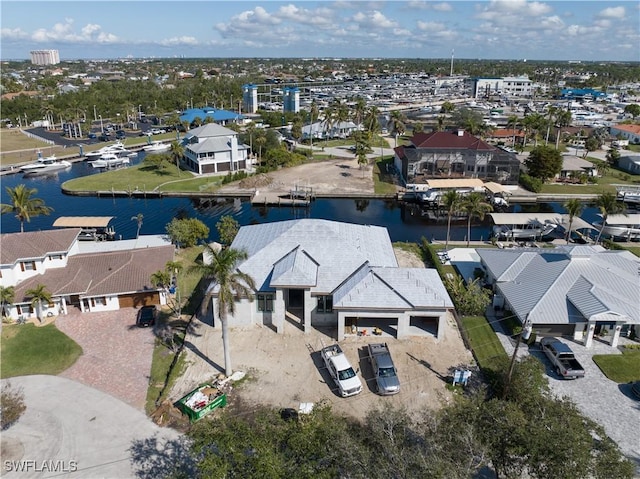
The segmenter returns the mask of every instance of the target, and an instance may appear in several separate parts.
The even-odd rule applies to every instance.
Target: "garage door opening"
[[[369,336],[390,337],[397,338],[398,328],[398,318],[378,318],[356,317],[345,317],[345,336],[351,336],[360,335]]]
[[[413,336],[425,336],[425,335],[437,337],[438,335],[438,325],[439,319],[438,317],[424,316],[411,316],[409,324],[409,334]]]

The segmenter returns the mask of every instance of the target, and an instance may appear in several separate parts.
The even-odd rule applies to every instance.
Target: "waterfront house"
[[[188,131],[183,139],[184,149],[184,163],[187,168],[198,174],[225,173],[251,169],[252,163],[249,153],[249,145],[238,144],[238,134],[234,131],[214,123],[209,123]]]
[[[0,252],[0,284],[4,287],[12,286],[15,290],[15,300],[5,308],[5,313],[12,319],[36,317],[36,313],[26,292],[43,284],[52,297],[51,303],[42,307],[42,315],[47,316],[67,314],[70,308],[76,308],[82,312],[111,311],[122,308],[152,304],[166,304],[166,291],[151,284],[150,276],[159,270],[164,270],[166,263],[173,260],[174,248],[163,236],[141,236],[135,240],[97,242],[93,241],[78,241],[81,228],[66,228],[59,230],[49,230],[33,232],[3,234],[0,238],[2,248]]]
[[[395,154],[394,165],[401,175],[405,183],[410,184],[423,182],[430,178],[478,178],[503,184],[517,184],[520,168],[520,162],[514,154],[489,144],[463,130],[454,131],[439,131],[428,133],[421,132],[414,135],[407,146],[399,146],[394,149]]]
[[[528,320],[532,323],[534,331],[542,336],[563,336],[583,343],[589,348],[595,336],[605,339],[613,347],[617,346],[621,334],[630,335],[633,327],[636,335],[640,333],[640,283],[638,279],[640,259],[628,251],[607,250],[600,246],[564,246],[553,249],[519,248],[491,249],[477,249],[488,284],[492,285],[494,293],[493,304],[496,309],[513,316],[523,324]]]
[[[620,138],[628,140],[631,144],[640,144],[640,125],[634,124],[618,124],[610,127],[610,135],[613,137]]]
[[[442,334],[444,321],[453,304],[435,268],[399,268],[386,228],[315,219],[300,219],[245,226],[240,229],[230,247],[247,252],[248,258],[238,266],[238,270],[248,274],[254,279],[256,287],[254,302],[244,298],[237,301],[235,314],[227,318],[231,327],[243,327],[256,324],[270,327],[279,333],[284,333],[286,328],[293,327],[309,332],[312,327],[337,327],[337,336],[340,341],[347,335],[360,333],[375,326],[397,337],[428,334],[438,337]],[[217,284],[211,283],[208,292],[213,297],[208,306],[208,319],[216,327],[220,326],[217,314]]]

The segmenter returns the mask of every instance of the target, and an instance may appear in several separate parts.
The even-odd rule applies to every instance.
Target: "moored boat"
[[[121,156],[114,153],[108,153],[103,155],[98,159],[90,163],[93,168],[113,168],[120,167],[130,164],[129,156]]]
[[[609,215],[603,225],[603,221],[601,220],[593,223],[594,228],[601,232],[602,235],[617,240],[636,241],[640,240],[640,214],[630,214],[626,215],[622,214],[618,214],[614,215]]]
[[[171,145],[167,143],[164,143],[160,141],[155,141],[151,143],[151,144],[144,147],[143,148],[144,151],[151,154],[156,153],[162,153],[168,151],[171,147]]]
[[[71,163],[65,160],[59,160],[52,154],[51,156],[38,158],[36,162],[22,166],[20,169],[24,176],[32,176],[48,174],[62,170],[71,167]]]
[[[89,161],[95,160],[106,154],[115,153],[113,154],[126,153],[130,153],[125,147],[123,143],[117,140],[114,144],[105,146],[97,150],[92,152],[88,152],[84,154],[85,158]]]

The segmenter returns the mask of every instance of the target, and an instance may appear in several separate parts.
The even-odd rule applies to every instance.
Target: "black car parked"
[[[155,325],[156,314],[156,310],[155,306],[144,306],[138,310],[136,321],[136,325],[139,327],[147,327]]]

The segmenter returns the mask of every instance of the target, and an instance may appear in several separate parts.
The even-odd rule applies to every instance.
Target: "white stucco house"
[[[198,174],[226,173],[252,169],[253,164],[249,152],[250,146],[238,143],[238,134],[234,131],[215,123],[209,123],[188,131],[183,141],[184,149],[184,163],[187,168]]]
[[[122,308],[150,304],[166,304],[167,292],[150,284],[150,276],[157,271],[165,269],[166,263],[173,260],[175,247],[162,236],[141,236],[136,240],[112,241],[79,241],[80,228],[64,228],[66,229],[4,234],[0,236],[0,286],[15,288],[14,300],[4,308],[4,314],[13,319],[37,317],[37,313],[27,292],[43,285],[52,298],[51,303],[41,306],[41,316],[55,316],[68,313],[70,308],[76,308],[82,312],[111,311]]]
[[[238,266],[238,270],[248,274],[254,279],[256,287],[254,302],[245,297],[237,301],[235,314],[227,319],[231,327],[243,327],[256,324],[270,327],[280,334],[290,327],[296,327],[308,333],[314,327],[337,327],[338,340],[344,339],[345,335],[362,333],[363,325],[380,328],[399,338],[416,335],[441,335],[447,313],[453,309],[453,304],[435,268],[399,268],[386,227],[352,224],[316,219],[300,219],[241,227],[231,248],[247,251],[248,259]],[[213,283],[208,288],[213,300],[208,306],[208,319],[213,318],[213,327],[219,327],[219,320],[213,314],[217,307],[217,284]]]
[[[587,347],[591,346],[595,335],[604,338],[613,347],[617,346],[621,334],[630,334],[633,327],[636,334],[640,334],[640,258],[627,251],[607,250],[600,246],[563,246],[552,249],[523,248],[507,249],[477,249],[488,282],[494,289],[493,303],[496,308],[511,311],[523,325],[527,320],[532,323],[534,331],[543,336],[564,336],[583,343]]]

